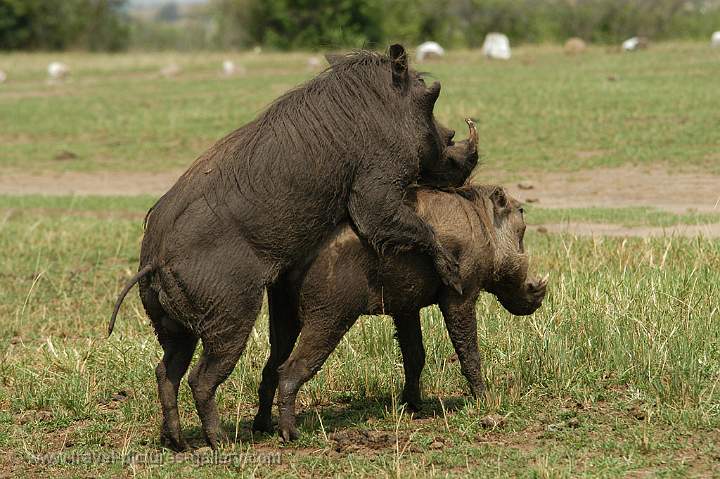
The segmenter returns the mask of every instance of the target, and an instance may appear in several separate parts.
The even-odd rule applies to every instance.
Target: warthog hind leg
[[[253,423],[253,431],[272,433],[272,406],[278,384],[278,367],[287,360],[296,342],[301,327],[297,312],[297,295],[285,281],[280,281],[268,288],[269,320],[270,346],[272,350],[262,373],[262,380],[258,390],[259,398],[259,407]]]
[[[405,376],[405,383],[402,395],[402,401],[407,404],[410,409],[414,411],[419,411],[421,407],[420,377],[425,364],[425,352],[422,339],[419,311],[415,310],[401,315],[395,315],[393,319],[395,324],[398,342],[402,353]]]
[[[150,318],[161,346],[164,352],[163,357],[155,369],[159,399],[161,404],[163,419],[161,441],[164,446],[176,451],[182,451],[187,449],[187,444],[182,435],[177,400],[179,385],[190,364],[197,342],[197,338],[181,324],[176,322],[169,317],[159,302],[157,293],[151,289],[147,283],[143,281],[140,288],[142,301],[147,313]]]

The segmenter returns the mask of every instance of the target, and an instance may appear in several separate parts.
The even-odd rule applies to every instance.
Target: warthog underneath
[[[261,116],[220,140],[200,157],[148,213],[141,251],[139,272],[123,290],[111,318],[110,333],[122,299],[134,282],[139,282],[140,296],[165,354],[155,370],[163,413],[163,443],[176,450],[185,449],[177,407],[178,388],[200,338],[203,344],[203,355],[188,377],[206,440],[215,449],[220,438],[220,422],[215,401],[216,388],[230,375],[245,346],[261,306],[263,289],[267,288],[271,311],[278,316],[292,315],[293,305],[284,297],[290,271],[302,271],[339,224],[349,221],[376,252],[412,250],[427,257],[443,282],[460,291],[459,263],[439,241],[433,229],[403,202],[407,187],[420,179],[428,184],[441,186],[464,182],[477,160],[477,153],[451,143],[453,133],[436,123],[432,111],[440,92],[439,82],[427,87],[421,76],[409,69],[404,48],[394,44],[386,55],[363,51],[336,58],[325,72],[275,101]]]
[[[454,193],[423,189],[414,192],[417,214],[434,227],[442,244],[459,257],[462,294],[444,285],[427,257],[415,254],[379,256],[348,226],[339,227],[325,245],[302,279],[295,283],[296,289],[287,292],[289,300],[297,305],[295,317],[271,316],[270,328],[273,354],[285,354],[279,370],[279,434],[287,441],[298,437],[295,425],[295,399],[299,388],[314,376],[348,330],[361,314],[390,314],[393,318],[404,362],[405,382],[402,399],[413,409],[419,409],[421,397],[419,380],[425,359],[419,315],[420,307],[439,303],[451,340],[458,355],[462,372],[468,380],[472,393],[477,396],[484,390],[477,340],[475,306],[481,291],[491,292],[510,313],[527,316],[540,307],[546,292],[547,279],[528,279],[528,260],[523,244],[525,226],[521,205],[498,186],[467,186]],[[258,430],[271,431],[271,402],[261,398],[273,397],[277,383],[264,378],[260,387],[261,404],[253,426]],[[295,331],[294,335],[278,334],[278,330]],[[295,328],[284,327],[284,322],[294,322]]]

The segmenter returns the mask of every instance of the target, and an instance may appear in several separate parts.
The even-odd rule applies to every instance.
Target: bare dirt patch
[[[330,434],[328,438],[331,442],[335,451],[340,453],[359,452],[380,451],[399,447],[404,450],[410,442],[409,438],[397,436],[398,435],[385,431],[347,430]]]
[[[720,176],[698,173],[675,173],[659,168],[628,167],[602,168],[569,173],[534,173],[521,178],[532,182],[533,188],[529,190],[518,187],[519,181],[507,182],[508,189],[512,195],[523,201],[535,198],[539,206],[547,208],[574,208],[597,207],[613,208],[632,207],[653,207],[676,213],[683,213],[691,211],[704,212],[720,212]],[[503,177],[481,169],[475,176],[479,181],[494,181],[493,177]]]
[[[73,172],[39,175],[35,175],[20,173],[4,174],[0,175],[0,194],[7,195],[21,195],[36,194],[54,196],[77,195],[87,196],[91,195],[108,196],[134,196],[146,194],[153,195],[160,195],[166,192],[182,173],[182,170],[156,173],[138,172],[107,172],[91,173]]]
[[[594,169],[568,173],[531,173],[522,178],[532,182],[532,189],[522,189],[518,187],[519,181],[504,181],[512,173],[493,171],[481,168],[476,175],[477,181],[505,183],[511,193],[520,200],[535,199],[539,206],[547,208],[567,208],[600,207],[617,208],[633,206],[649,206],[676,213],[692,211],[707,212],[720,211],[720,176],[701,173],[674,173],[662,168],[629,167]],[[156,173],[138,172],[107,172],[91,173],[73,172],[39,175],[16,173],[0,175],[0,194],[9,195],[40,194],[49,195],[122,195],[133,196],[142,194],[161,195],[181,176],[182,170]]]
[[[698,173],[675,173],[659,168],[628,167],[606,168],[567,173],[530,173],[520,181],[506,181],[510,173],[480,169],[476,175],[477,181],[505,183],[512,195],[523,201],[529,201],[543,208],[578,208],[599,207],[612,208],[635,207],[652,207],[675,213],[700,212],[720,212],[720,176]],[[16,173],[0,175],[0,195],[40,194],[45,195],[82,195],[132,196],[144,194],[159,196],[168,190],[180,175],[181,170],[155,173],[139,172],[110,172],[92,173],[70,172],[41,175]],[[677,225],[669,227],[625,227],[620,225],[599,223],[566,222],[533,227],[551,233],[568,233],[586,236],[679,236],[720,238],[720,224],[698,225]]]

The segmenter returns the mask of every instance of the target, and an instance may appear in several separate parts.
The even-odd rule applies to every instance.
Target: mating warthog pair
[[[484,389],[477,338],[475,306],[482,290],[492,293],[509,312],[518,315],[531,314],[540,306],[546,291],[547,279],[528,279],[528,259],[523,246],[525,227],[522,207],[499,186],[465,186],[452,193],[423,188],[409,192],[408,199],[420,216],[433,227],[441,243],[459,257],[462,294],[442,284],[427,256],[411,253],[399,255],[379,256],[347,225],[340,226],[327,241],[308,270],[284,286],[285,300],[291,302],[294,316],[270,312],[271,355],[265,367],[260,388],[260,407],[253,426],[257,430],[270,431],[272,401],[279,381],[279,433],[285,441],[297,438],[295,423],[295,398],[299,388],[317,372],[346,332],[362,314],[390,314],[393,318],[404,364],[405,382],[402,399],[413,410],[421,408],[420,377],[425,361],[419,313],[423,306],[439,304],[451,340],[472,393],[477,397]]]
[[[327,70],[304,85],[283,95],[255,120],[226,136],[201,156],[147,214],[139,271],[121,293],[111,319],[110,332],[122,300],[133,283],[139,282],[141,299],[165,354],[155,370],[163,413],[163,441],[173,449],[185,449],[177,407],[178,386],[188,368],[198,340],[203,340],[203,353],[188,378],[207,442],[215,449],[220,437],[220,423],[215,400],[216,388],[229,376],[243,351],[261,306],[263,289],[267,289],[271,316],[272,353],[264,372],[257,429],[268,429],[272,400],[278,384],[278,367],[286,361],[299,330],[297,292],[317,260],[342,225],[351,224],[364,246],[380,259],[405,251],[425,260],[434,281],[439,281],[447,297],[464,298],[477,292],[474,283],[468,292],[462,291],[467,278],[458,259],[460,252],[453,243],[446,243],[405,197],[415,181],[434,187],[462,186],[477,162],[476,133],[467,142],[452,143],[454,133],[436,122],[432,110],[441,90],[438,82],[427,86],[420,75],[408,68],[406,51],[399,45],[392,45],[387,56],[365,51],[333,58]],[[285,437],[294,437],[293,421],[286,420]],[[280,383],[281,393],[294,388]],[[488,228],[485,234],[491,235],[498,228]],[[284,337],[294,338],[286,345]]]

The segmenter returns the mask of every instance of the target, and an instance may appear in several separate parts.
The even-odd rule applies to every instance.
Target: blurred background
[[[343,0],[0,0],[0,50],[45,50],[84,49],[97,51],[148,50],[245,49],[259,46],[281,50],[341,48],[382,45],[390,41],[417,43],[431,39],[447,47],[471,48],[481,45],[486,33],[493,31],[504,32],[515,43],[563,42],[570,37],[579,37],[589,42],[613,44],[636,35],[648,37],[654,40],[705,38],[720,26],[720,0]]]
[[[513,477],[714,477],[720,469],[720,307],[720,212],[720,0],[0,0],[0,477],[237,477],[239,473],[263,477],[425,477],[447,471],[456,478],[479,474]],[[49,453],[159,453],[158,407],[153,369],[161,353],[135,291],[126,300],[114,336],[106,341],[107,320],[120,289],[137,269],[145,213],[196,158],[229,132],[255,119],[273,100],[327,68],[323,53],[367,47],[383,50],[392,42],[403,42],[412,56],[411,65],[443,85],[434,115],[465,139],[467,116],[477,119],[482,160],[474,180],[503,185],[524,204],[532,272],[551,273],[549,298],[533,317],[513,318],[487,294],[477,304],[479,338],[490,388],[485,402],[465,401],[466,385],[438,308],[422,312],[423,335],[428,353],[423,385],[429,407],[421,421],[411,420],[396,408],[404,376],[390,321],[375,317],[362,319],[299,396],[304,410],[299,447],[280,445],[277,436],[250,435],[262,365],[269,352],[267,311],[263,311],[238,367],[217,394],[235,451],[282,451],[283,463],[274,468],[251,463],[243,470],[221,465],[198,468],[178,460],[156,465],[76,462],[37,465],[27,455]],[[179,393],[182,420],[192,444],[204,444],[190,389],[183,384]],[[368,450],[345,449],[326,432],[359,433],[365,438],[386,437]],[[499,413],[507,426],[487,430],[479,418]]]

